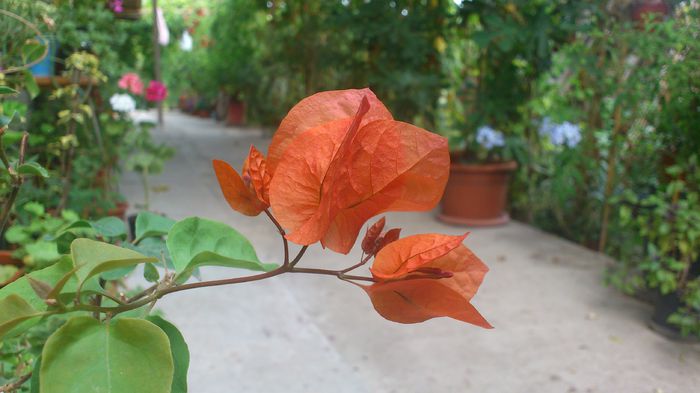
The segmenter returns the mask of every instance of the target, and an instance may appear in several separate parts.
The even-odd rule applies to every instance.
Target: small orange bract
[[[486,328],[492,327],[470,303],[488,270],[485,264],[461,243],[465,236],[452,236],[436,234],[424,234],[411,236],[392,242],[377,253],[371,270],[374,277],[378,282],[370,286],[364,287],[377,311],[387,319],[402,323],[415,323],[438,317],[449,317]]]
[[[249,154],[244,163],[242,171],[243,177],[226,162],[219,160],[213,160],[212,164],[222,191],[226,200],[233,209],[245,215],[252,216],[256,216],[269,206],[269,186],[271,178],[267,171],[264,156],[252,145]]]

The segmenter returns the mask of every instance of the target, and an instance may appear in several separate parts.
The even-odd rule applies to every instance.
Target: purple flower
[[[547,116],[543,120],[539,130],[540,135],[543,136],[549,137],[551,143],[556,146],[566,146],[573,149],[581,140],[581,134],[579,126],[570,122],[566,121],[560,124],[553,123]]]
[[[488,150],[490,150],[495,147],[501,147],[505,145],[505,141],[503,133],[499,131],[495,130],[489,126],[482,126],[478,128],[476,140],[481,146]]]

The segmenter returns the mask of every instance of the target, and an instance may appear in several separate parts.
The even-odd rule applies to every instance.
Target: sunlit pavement
[[[481,393],[535,392],[690,393],[700,390],[700,346],[668,341],[646,327],[652,308],[602,285],[605,258],[566,241],[515,222],[497,229],[472,229],[466,243],[492,268],[473,302],[496,328],[489,331],[444,318],[416,325],[400,325],[381,319],[362,290],[331,277],[290,275],[248,284],[194,290],[170,295],[157,305],[180,328],[189,344],[192,358],[189,375],[191,393],[397,392],[408,393],[476,392]],[[282,259],[281,242],[272,225],[263,217],[249,218],[232,211],[224,201],[211,168],[211,158],[225,159],[239,169],[251,143],[264,150],[270,138],[255,129],[227,128],[211,120],[171,112],[166,114],[166,127],[156,136],[178,150],[163,174],[152,180],[151,209],[177,219],[195,215],[226,222],[247,236],[254,244],[261,260],[274,263]],[[433,213],[388,214],[388,226],[403,228],[404,234],[439,232],[457,234],[466,230],[436,222]],[[360,256],[357,247],[347,257],[313,246],[300,265],[338,267],[354,264]],[[121,189],[133,206],[142,200],[140,181],[134,174],[124,175]],[[203,279],[222,278],[245,272],[206,267]]]

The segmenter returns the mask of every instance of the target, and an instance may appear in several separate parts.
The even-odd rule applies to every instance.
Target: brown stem
[[[24,180],[23,176],[17,173],[14,174],[10,172],[13,181],[12,190],[3,207],[2,213],[2,217],[0,220],[0,239],[2,239],[7,225],[9,221],[10,214]],[[17,168],[24,163],[26,146],[28,137],[28,133],[24,131],[20,144],[20,150],[18,163]],[[4,150],[4,146],[0,146],[0,151],[3,158],[3,162],[7,161]],[[11,169],[9,163],[6,166],[9,172]],[[0,138],[1,140],[4,128],[0,134]]]
[[[24,375],[17,380],[4,385],[0,386],[0,392],[5,392],[10,393],[18,389],[31,378],[32,374],[32,372],[28,372],[30,373]]]
[[[342,270],[331,270],[312,268],[294,268],[289,271],[291,273],[305,273],[310,274],[329,275],[350,280],[355,280],[375,282],[373,278],[369,277],[349,275],[345,274]]]
[[[291,262],[289,266],[293,268],[301,259],[305,253],[308,248],[308,246],[303,246],[300,250],[297,255]]]
[[[340,271],[342,273],[346,273],[353,270],[358,268],[366,264],[373,256],[372,254],[368,255],[362,259],[358,263]]]
[[[274,217],[268,209],[263,210],[265,213],[276,227],[281,236],[283,240],[284,254],[284,266],[288,266],[290,264],[289,255],[289,247],[288,242],[286,238],[286,232],[280,224]]]

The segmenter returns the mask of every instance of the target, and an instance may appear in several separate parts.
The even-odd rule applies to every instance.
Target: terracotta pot
[[[12,265],[18,267],[18,271],[10,279],[0,283],[0,288],[1,288],[13,282],[19,278],[24,274],[23,265],[22,261],[14,258],[12,256],[13,251],[9,250],[0,250],[0,265]]]
[[[643,0],[636,3],[631,9],[631,17],[640,27],[644,27],[645,22],[651,15],[651,19],[655,21],[659,21],[670,14],[671,10],[664,0]]]
[[[242,125],[245,121],[245,105],[243,102],[233,99],[229,103],[227,113],[226,121],[227,125]]]
[[[450,168],[450,176],[442,199],[441,212],[438,217],[442,221],[453,224],[472,226],[486,226],[501,225],[507,223],[510,218],[506,211],[508,186],[510,175],[517,168],[517,164],[514,160],[506,162],[483,164],[469,164],[453,163]]]
[[[126,218],[126,212],[128,209],[128,202],[123,201],[121,202],[117,202],[115,207],[108,210],[107,212],[107,216],[111,216],[121,218],[119,219],[125,220]]]

